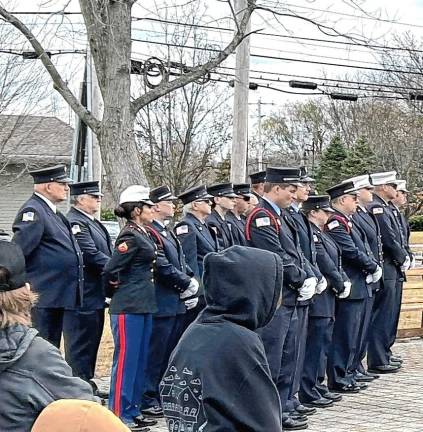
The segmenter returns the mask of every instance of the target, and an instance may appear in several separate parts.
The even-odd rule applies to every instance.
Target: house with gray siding
[[[63,164],[70,168],[73,136],[73,128],[56,117],[0,115],[0,228],[11,233],[11,227],[16,214],[19,209],[32,193],[33,189],[32,179],[27,171],[57,164]],[[66,211],[67,202],[60,206],[62,211]]]

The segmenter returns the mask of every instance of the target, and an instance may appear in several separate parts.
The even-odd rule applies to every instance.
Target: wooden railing
[[[404,337],[423,336],[423,267],[422,263],[423,255],[423,232],[413,232],[411,236],[411,247],[415,255],[417,263],[417,267],[407,272],[407,280],[404,284],[403,297],[399,327],[398,333],[398,337]]]

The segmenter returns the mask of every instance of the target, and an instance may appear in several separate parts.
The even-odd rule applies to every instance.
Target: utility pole
[[[270,103],[261,101],[260,97],[257,102],[257,126],[258,132],[257,155],[257,160],[258,170],[261,171],[263,170],[263,160],[264,146],[262,140],[262,118],[266,115],[262,115],[262,111],[261,109],[263,105],[274,105],[276,104],[272,102]],[[252,102],[250,105],[254,105]]]
[[[250,45],[249,37],[246,37],[236,49],[236,66],[234,84],[234,112],[233,137],[231,157],[231,181],[235,183],[240,183],[244,182],[246,178],[248,137],[248,103],[249,81]],[[247,6],[247,0],[235,0],[234,5],[238,21],[240,21]],[[245,33],[250,33],[251,26],[249,22]]]

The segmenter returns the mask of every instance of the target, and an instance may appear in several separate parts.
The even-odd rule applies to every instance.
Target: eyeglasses
[[[195,200],[196,203],[206,203],[210,205],[211,205],[211,201],[208,199],[198,199],[200,200]]]

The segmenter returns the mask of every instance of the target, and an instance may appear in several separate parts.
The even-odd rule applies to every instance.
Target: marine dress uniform
[[[55,204],[40,193],[35,192],[24,205],[20,208],[13,224],[13,241],[19,245],[23,251],[26,261],[26,267],[28,278],[33,290],[39,295],[38,303],[32,310],[33,325],[39,332],[41,336],[57,347],[60,346],[62,330],[66,341],[69,334],[73,313],[68,315],[68,311],[83,305],[83,264],[82,253],[72,232],[71,227],[64,215],[59,212]],[[29,172],[37,185],[51,182],[68,183],[72,181],[67,177],[64,165]]]
[[[73,313],[73,325],[70,339],[66,345],[66,358],[75,375],[87,381],[91,380],[94,376],[98,350],[103,332],[104,322],[105,298],[102,282],[102,272],[112,253],[112,243],[109,233],[99,220],[75,206],[66,214],[83,255],[84,263],[84,304],[68,313]],[[98,180],[71,184],[71,196],[88,195],[95,197],[101,197]]]
[[[133,221],[129,220],[123,228],[116,241],[114,250],[111,258],[104,268],[104,277],[106,288],[113,292],[109,310],[112,330],[115,346],[111,376],[109,407],[126,425],[132,425],[140,414],[140,405],[145,382],[145,375],[152,325],[152,316],[157,310],[154,278],[153,274],[157,258],[157,248],[146,229]],[[122,192],[119,204],[137,202],[146,205],[154,206],[149,197],[149,189],[138,185],[132,185]]]

